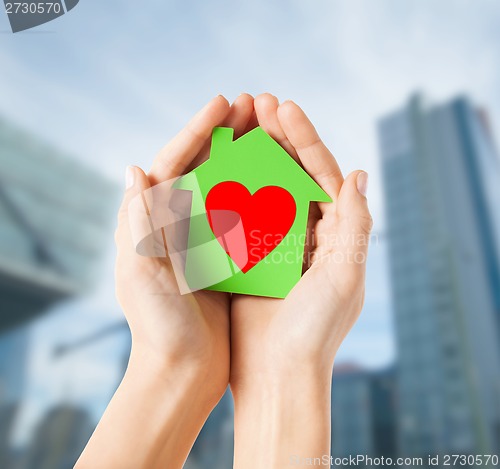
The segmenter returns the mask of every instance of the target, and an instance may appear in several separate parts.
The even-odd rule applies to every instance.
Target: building
[[[22,398],[25,378],[25,364],[28,353],[29,338],[26,323],[44,312],[57,301],[82,293],[91,288],[95,280],[100,258],[115,218],[114,213],[118,200],[117,187],[99,175],[31,134],[0,118],[0,413],[3,417],[0,423],[0,452],[5,456],[12,452],[9,443],[18,405]],[[9,467],[3,459],[0,467]]]
[[[3,403],[0,407],[0,468],[11,468],[15,459],[14,450],[9,443],[11,429],[18,410],[18,403]]]
[[[117,203],[117,190],[115,186],[98,174],[27,132],[0,118],[0,332],[23,322],[39,314],[54,302],[81,292],[92,285],[105,240],[110,234],[110,228],[114,223],[114,213]]]
[[[216,407],[215,407],[205,423],[194,445],[187,461],[187,465],[192,464],[197,469],[209,469],[213,468],[224,469],[229,469],[233,467],[233,453],[234,447],[233,443],[234,433],[233,417],[234,413],[232,395],[228,388]]]
[[[195,442],[185,465],[185,469],[207,469],[216,468],[221,469],[233,467],[233,416],[234,412],[231,392],[228,388],[216,407],[212,411],[200,432]],[[131,339],[126,321],[120,321],[99,330],[88,336],[82,337],[79,341],[63,345],[56,350],[55,356],[60,358],[86,347],[91,347],[96,343],[118,333],[127,332],[129,343],[125,348],[126,352],[123,358],[122,365],[119,375],[121,380],[127,369],[131,344]]]
[[[396,378],[395,370],[391,368],[380,371],[367,371],[354,366],[344,366],[335,366],[332,385],[332,457],[339,458],[361,455],[367,455],[371,457],[394,457],[396,450]]]
[[[65,469],[73,467],[95,428],[95,424],[85,410],[69,404],[61,404],[50,410],[35,430],[33,441],[31,446],[28,450],[24,464],[21,465],[23,469]]]
[[[378,128],[383,168],[393,301],[397,336],[399,405],[398,418],[399,452],[405,456],[436,454],[491,454],[500,451],[500,296],[499,253],[500,233],[498,219],[500,165],[484,115],[473,107],[467,98],[458,98],[442,105],[432,106],[416,95],[401,109],[382,119]]]
[[[14,423],[22,396],[21,394],[25,383],[25,374],[24,365],[26,358],[28,339],[28,335],[25,329],[21,328],[17,328],[0,336],[0,468],[9,467],[13,457],[12,449],[10,446],[10,431]]]
[[[25,362],[29,337],[27,331],[23,328],[17,328],[1,335],[0,336],[0,403],[9,403],[16,402],[20,397],[20,390],[24,389],[25,379],[25,374],[23,368],[18,365]]]

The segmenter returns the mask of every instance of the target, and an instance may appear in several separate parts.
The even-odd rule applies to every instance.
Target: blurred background
[[[156,152],[212,97],[222,92],[230,101],[243,91],[255,94],[268,91],[283,99],[293,99],[306,110],[346,173],[361,167],[370,173],[369,203],[375,222],[368,267],[366,304],[362,315],[337,356],[332,395],[332,455],[425,456],[429,454],[499,454],[500,437],[500,162],[494,138],[500,136],[500,4],[495,0],[405,0],[344,0],[212,2],[82,0],[74,10],[50,23],[23,33],[11,34],[6,14],[0,12],[0,431],[0,469],[59,469],[72,467],[123,375],[131,341],[113,292],[113,231],[125,165],[136,164],[148,169]],[[232,402],[227,394],[204,426],[186,468],[230,468],[232,463]]]

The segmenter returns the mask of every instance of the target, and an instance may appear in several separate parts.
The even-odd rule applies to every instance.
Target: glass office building
[[[398,384],[399,390],[398,435],[399,452],[404,456],[451,453],[468,454],[489,454],[500,451],[500,347],[499,202],[500,165],[484,113],[474,108],[467,98],[458,98],[442,105],[428,105],[421,96],[415,96],[401,109],[382,119],[378,126],[384,178],[391,278],[398,350]]]
[[[100,258],[115,220],[115,211],[119,200],[117,187],[98,174],[27,132],[0,118],[0,467],[10,467],[10,437],[25,386],[26,358],[29,346],[29,334],[25,324],[45,311],[56,302],[88,290],[95,281]]]
[[[343,458],[360,455],[367,455],[371,457],[395,457],[396,453],[395,437],[396,427],[396,374],[394,368],[390,368],[378,371],[367,371],[354,366],[344,365],[334,366],[332,386],[332,454],[334,458]]]
[[[27,132],[0,119],[0,332],[33,317],[55,301],[83,291],[91,286],[96,273],[96,262],[102,253],[104,240],[110,235],[110,227],[114,225],[114,211],[118,200],[116,186],[93,171]]]
[[[32,444],[19,466],[25,469],[67,469],[74,466],[80,453],[92,434],[95,425],[86,410],[67,403],[62,403],[49,411],[39,423],[35,430]]]

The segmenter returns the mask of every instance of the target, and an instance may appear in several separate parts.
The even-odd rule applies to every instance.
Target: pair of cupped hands
[[[235,467],[286,467],[289,453],[306,452],[321,453],[329,450],[330,421],[329,404],[332,369],[337,350],[359,315],[364,300],[365,262],[372,223],[366,200],[367,174],[357,170],[344,178],[336,161],[301,108],[292,101],[280,102],[269,93],[254,97],[243,93],[230,105],[222,95],[212,99],[157,156],[148,174],[136,166],[127,167],[125,196],[118,217],[116,275],[116,294],[131,329],[132,349],[128,371],[80,462],[81,468],[90,461],[103,463],[91,467],[114,467],[122,454],[121,467],[181,467],[201,426],[230,384],[235,401]],[[147,258],[136,253],[130,230],[128,208],[131,200],[152,186],[185,174],[208,158],[212,129],[217,126],[232,127],[236,138],[259,125],[296,160],[332,199],[331,203],[310,204],[305,270],[301,279],[284,300],[201,290],[181,296],[169,258]],[[109,459],[93,459],[97,452]]]

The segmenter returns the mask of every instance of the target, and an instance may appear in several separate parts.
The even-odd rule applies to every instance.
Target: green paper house
[[[331,202],[330,198],[281,146],[259,127],[233,141],[233,129],[218,127],[213,130],[212,141],[209,159],[191,172],[181,178],[174,186],[178,189],[192,191],[190,222],[185,261],[185,280],[192,291],[203,289],[272,297],[284,298],[301,277],[308,215],[311,201]]]

